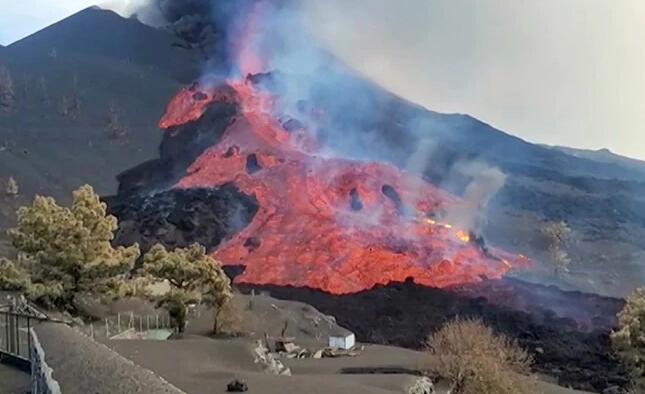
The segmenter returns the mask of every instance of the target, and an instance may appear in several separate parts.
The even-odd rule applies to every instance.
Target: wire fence
[[[125,333],[139,334],[149,332],[161,330],[175,330],[174,323],[167,313],[161,313],[141,315],[132,313],[119,313],[114,316],[106,318],[78,327],[81,332],[94,339],[103,338],[117,338]]]

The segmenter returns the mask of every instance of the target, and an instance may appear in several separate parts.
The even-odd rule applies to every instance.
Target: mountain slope
[[[645,161],[619,155],[605,148],[596,150],[579,149],[575,148],[560,146],[549,146],[550,148],[559,150],[571,156],[587,159],[603,163],[611,163],[619,165],[626,168],[641,171],[645,175]]]
[[[174,36],[167,32],[148,27],[135,20],[125,19],[109,11],[89,8],[38,32],[0,51],[0,64],[8,68],[14,85],[14,104],[10,111],[0,113],[0,185],[13,175],[21,189],[18,198],[1,198],[0,227],[5,227],[16,206],[26,203],[36,193],[52,195],[61,199],[68,199],[70,191],[84,183],[90,183],[102,194],[116,192],[116,174],[154,156],[161,138],[155,124],[167,100],[178,88],[194,78],[199,73],[199,54],[173,47]]]
[[[547,258],[540,228],[546,221],[568,220],[579,242],[572,246],[571,253],[582,274],[571,277],[574,285],[597,286],[620,292],[629,288],[607,274],[607,264],[613,264],[619,273],[636,282],[643,278],[639,262],[645,253],[642,241],[645,235],[645,176],[641,168],[621,160],[604,160],[570,151],[566,152],[529,143],[466,115],[435,113],[397,97],[355,75],[320,80],[311,104],[326,109],[330,119],[319,135],[331,149],[356,159],[387,161],[410,171],[421,172],[430,181],[460,195],[474,176],[460,169],[460,163],[482,163],[500,168],[507,176],[505,185],[490,204],[484,234],[497,245],[529,255],[539,261]],[[176,91],[200,75],[200,54],[172,46],[176,39],[171,34],[96,8],[90,8],[0,50],[0,60],[11,72],[15,94],[15,104],[9,113],[0,113],[0,184],[13,175],[22,190],[17,198],[0,197],[0,227],[7,226],[16,207],[27,202],[36,192],[67,200],[71,189],[89,182],[102,194],[114,194],[117,189],[116,175],[156,157],[161,137],[156,125],[169,99]],[[346,94],[338,95],[339,79]]]

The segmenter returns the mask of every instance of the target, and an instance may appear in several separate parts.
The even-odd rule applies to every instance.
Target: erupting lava
[[[248,79],[241,81],[231,81],[218,87],[207,87],[196,84],[182,90],[171,101],[159,125],[164,128],[198,120],[209,106],[218,101],[235,102],[239,111],[218,143],[205,151],[190,167],[177,188],[216,187],[231,182],[242,192],[255,197],[259,204],[259,210],[249,225],[212,252],[224,265],[243,265],[246,271],[235,279],[241,283],[305,286],[337,294],[356,292],[393,281],[403,281],[410,277],[418,284],[439,287],[479,281],[483,278],[499,278],[514,266],[524,266],[529,262],[523,257],[487,248],[473,239],[469,233],[460,231],[440,222],[441,213],[460,200],[388,164],[359,162],[320,156],[314,136],[301,127],[288,127],[273,115],[272,98],[269,93],[258,88]]]

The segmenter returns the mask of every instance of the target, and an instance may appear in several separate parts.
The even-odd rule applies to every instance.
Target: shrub
[[[106,206],[90,186],[86,185],[73,192],[73,201],[70,208],[60,207],[52,197],[35,196],[32,206],[20,208],[17,213],[17,226],[7,232],[19,255],[20,268],[28,272],[29,280],[26,290],[27,295],[33,300],[43,304],[73,311],[75,298],[79,293],[106,294],[114,290],[132,268],[139,254],[138,245],[114,248],[110,242],[117,227],[117,218],[106,214]]]
[[[236,335],[240,333],[242,322],[242,309],[232,300],[227,302],[215,311],[215,321],[214,332],[229,335]]]
[[[557,276],[568,273],[571,260],[565,249],[571,238],[572,231],[564,221],[546,224],[541,230],[547,241],[550,260],[553,267],[554,274]]]
[[[491,329],[478,320],[467,320],[457,319],[447,323],[443,327],[428,338],[427,344],[429,352],[436,357],[438,364],[437,371],[442,377],[451,381],[452,385],[451,393],[458,394],[513,394],[534,393],[534,379],[528,376],[532,362],[531,356],[506,337],[495,335]]]
[[[178,248],[170,252],[158,243],[150,249],[144,256],[143,273],[154,281],[167,281],[171,287],[171,291],[166,294],[156,298],[159,305],[166,308],[177,324],[178,330],[183,331],[185,325],[187,306],[192,303],[202,303],[215,307],[214,331],[219,332],[218,318],[233,296],[230,281],[217,261],[207,255],[204,247],[196,243],[186,248]]]
[[[634,384],[642,390],[645,390],[645,288],[640,288],[627,298],[625,307],[618,315],[618,326],[617,330],[611,333],[611,338],[612,344],[617,354],[625,366],[629,371]]]
[[[9,71],[6,67],[0,65],[0,112],[9,111],[13,108],[14,104],[15,96],[13,80]]]

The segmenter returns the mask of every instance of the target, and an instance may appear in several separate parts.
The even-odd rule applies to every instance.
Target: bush
[[[227,302],[215,311],[215,323],[214,332],[227,335],[234,336],[239,334],[242,327],[242,309],[232,300]]]
[[[70,208],[60,207],[52,197],[35,196],[32,206],[20,208],[17,213],[17,226],[7,232],[19,255],[19,268],[29,273],[25,291],[30,299],[45,305],[73,311],[75,298],[80,293],[107,294],[117,289],[124,277],[132,268],[139,254],[138,245],[114,248],[110,243],[117,228],[117,218],[106,214],[106,206],[90,186],[86,185],[73,192],[73,201]]]
[[[11,291],[21,291],[26,288],[28,281],[28,274],[16,264],[8,259],[4,258],[0,258],[0,290]]]
[[[635,385],[640,389],[645,391],[645,288],[640,288],[627,298],[625,307],[618,315],[618,329],[611,333],[612,344],[617,354],[625,366],[630,372],[631,377]]]
[[[565,222],[557,222],[549,223],[542,228],[542,233],[545,237],[548,244],[548,248],[550,260],[553,270],[555,276],[560,276],[569,272],[569,267],[571,260],[565,249],[570,241],[571,237],[572,231]]]
[[[6,112],[11,110],[14,105],[15,95],[13,81],[10,73],[8,69],[4,66],[0,66],[0,112]]]
[[[154,281],[160,282],[167,281],[171,287],[171,291],[160,297],[155,297],[159,305],[166,308],[174,319],[179,330],[183,331],[185,325],[188,305],[193,303],[197,304],[202,303],[213,306],[215,310],[214,332],[219,332],[220,328],[218,324],[219,316],[232,298],[232,292],[230,281],[217,261],[207,255],[204,247],[198,244],[194,244],[187,248],[178,248],[170,252],[158,243],[150,249],[144,256],[143,273]]]
[[[495,335],[491,329],[478,320],[465,320],[457,319],[447,323],[443,327],[428,338],[427,344],[429,352],[436,357],[438,364],[437,371],[442,377],[451,381],[452,385],[451,393],[458,394],[478,394],[482,393],[495,394],[527,394],[535,392],[534,379],[528,376],[532,362],[531,356],[506,337]]]

